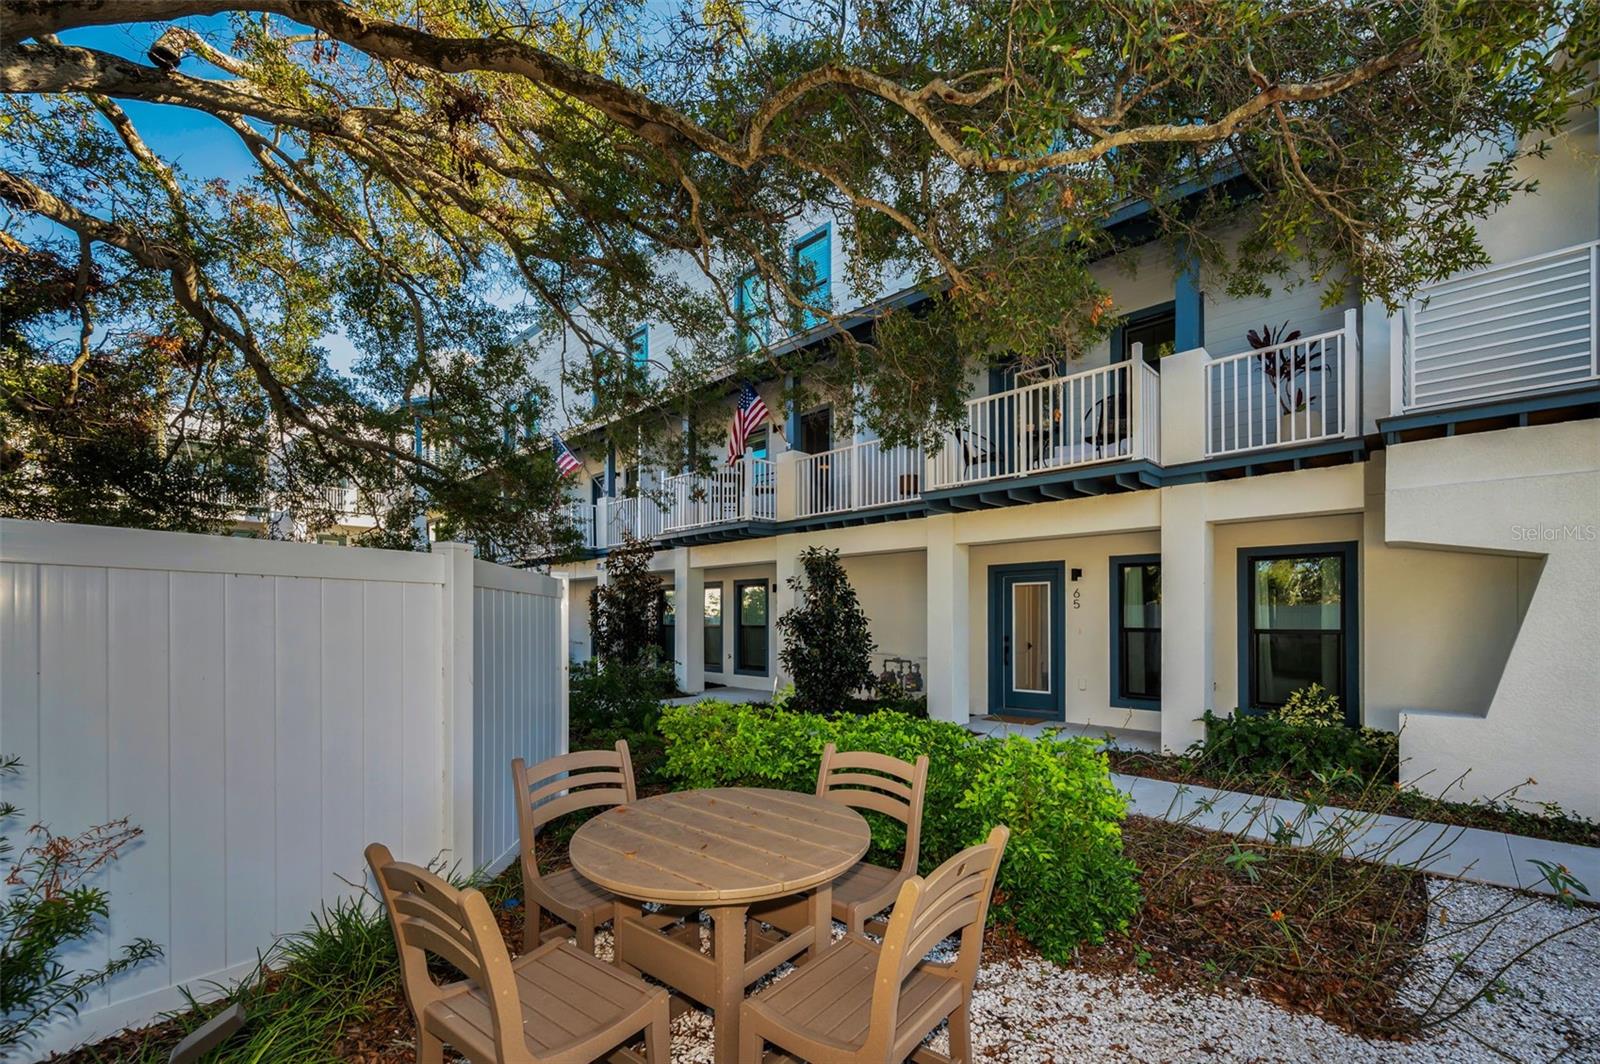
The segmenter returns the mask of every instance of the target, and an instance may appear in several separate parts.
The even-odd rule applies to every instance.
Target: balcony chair
[[[806,965],[744,1002],[740,1023],[742,1064],[763,1064],[767,1045],[812,1064],[896,1064],[907,1059],[972,1064],[970,1011],[972,990],[980,959],[984,924],[997,871],[1009,834],[1007,827],[996,826],[984,844],[962,851],[925,878],[913,877],[901,887],[881,945],[853,930]],[[926,955],[948,936],[960,932],[958,952],[952,962],[927,961]],[[949,1054],[940,1054],[920,1044],[944,1020],[949,1019]]]
[[[894,818],[905,825],[906,839],[900,868],[889,868],[861,861],[832,883],[832,916],[853,932],[862,933],[868,920],[891,905],[902,886],[916,875],[920,853],[920,835],[929,762],[924,754],[913,764],[881,754],[866,752],[838,752],[831,742],[824,747],[815,794],[851,808],[873,811]],[[809,918],[805,898],[784,899],[751,909],[747,935],[751,955],[777,940],[760,932],[761,922],[791,934],[806,926]]]
[[[1119,391],[1095,402],[1085,415],[1083,442],[1094,448],[1096,458],[1102,457],[1104,450],[1108,447],[1119,453],[1131,440],[1131,427],[1126,392]]]
[[[642,1059],[623,1045],[643,1035],[647,1064],[669,1064],[669,1002],[667,993],[594,958],[565,941],[552,941],[512,961],[488,902],[479,890],[458,890],[420,866],[395,861],[386,846],[374,843],[365,850],[394,933],[405,993],[417,1027],[417,1064],[442,1064],[445,1043],[474,1064],[577,1064],[601,1059]],[[429,953],[449,963],[466,978],[440,986],[429,974]]]
[[[963,469],[963,479],[970,479],[980,474],[985,467],[992,469],[998,462],[998,455],[991,445],[989,440],[980,433],[966,427],[956,427],[953,433],[961,445]]]
[[[552,758],[529,767],[521,757],[512,762],[520,843],[525,915],[523,950],[532,950],[544,940],[568,935],[567,928],[557,927],[540,936],[541,913],[547,911],[572,930],[582,951],[593,953],[596,927],[614,918],[616,897],[585,879],[570,867],[545,875],[539,871],[536,849],[538,832],[553,819],[578,810],[619,805],[636,800],[636,786],[627,742],[619,740],[612,751],[583,751]]]

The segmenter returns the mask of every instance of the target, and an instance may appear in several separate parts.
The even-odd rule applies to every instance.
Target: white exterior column
[[[1213,572],[1213,526],[1206,515],[1206,483],[1162,488],[1161,563],[1162,654],[1161,659],[1161,748],[1178,753],[1203,737],[1204,726],[1199,719],[1214,703]]]
[[[776,686],[780,687],[793,682],[793,678],[783,669],[780,656],[783,634],[777,623],[780,618],[797,605],[799,595],[790,587],[789,580],[799,573],[798,552],[803,545],[801,536],[782,536],[775,539],[776,591],[772,592],[769,603],[769,674],[775,678]]]
[[[969,547],[956,539],[955,515],[930,515],[926,518],[927,530],[927,692],[929,717],[966,725],[970,714]]]
[[[675,610],[674,641],[675,677],[679,689],[692,695],[705,690],[704,667],[704,569],[692,566],[689,548],[677,550],[673,559],[673,581]]]

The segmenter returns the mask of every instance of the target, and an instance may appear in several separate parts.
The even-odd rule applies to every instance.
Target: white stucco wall
[[[1492,697],[1482,715],[1417,709],[1402,712],[1402,753],[1412,774],[1429,773],[1438,786],[1465,774],[1459,791],[1469,796],[1495,795],[1535,778],[1519,795],[1525,799],[1555,801],[1593,817],[1600,813],[1600,652],[1600,440],[1600,423],[1591,420],[1403,444],[1388,450],[1384,529],[1389,546],[1440,546],[1520,559],[1518,599],[1533,562],[1542,566]],[[1437,633],[1417,633],[1425,646]]]

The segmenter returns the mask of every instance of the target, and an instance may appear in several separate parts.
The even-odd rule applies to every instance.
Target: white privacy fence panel
[[[0,751],[22,758],[22,774],[0,780],[0,796],[23,810],[8,835],[39,821],[66,835],[125,816],[144,834],[97,878],[110,894],[107,928],[63,958],[70,968],[98,967],[118,946],[143,935],[162,945],[164,956],[124,974],[91,995],[78,1019],[57,1024],[35,1051],[57,1050],[184,1005],[178,987],[239,979],[281,935],[303,930],[319,907],[355,893],[366,876],[362,848],[381,840],[407,860],[475,862],[476,807],[464,817],[453,795],[510,791],[508,765],[460,768],[452,744],[478,735],[495,756],[518,747],[535,757],[561,746],[562,609],[549,605],[552,580],[471,561],[468,548],[444,543],[428,554],[0,520]],[[462,570],[514,600],[482,617],[454,615]],[[475,706],[467,681],[475,679],[474,641],[489,644],[483,660],[504,664],[490,674],[483,706]],[[501,842],[504,831],[484,835],[485,853]]]
[[[1406,309],[1407,331],[1402,401],[1405,409],[1443,406],[1578,384],[1600,377],[1597,336],[1600,332],[1600,242],[1592,242],[1474,272],[1422,288]]]
[[[546,576],[475,562],[473,595],[474,637],[473,691],[474,713],[474,865],[498,866],[512,858],[519,843],[509,766],[515,756],[536,762],[565,752],[566,637],[562,630],[566,619],[561,582]]]

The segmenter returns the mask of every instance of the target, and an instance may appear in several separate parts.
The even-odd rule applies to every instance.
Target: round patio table
[[[768,972],[803,952],[815,954],[832,942],[831,883],[863,857],[870,843],[870,827],[857,811],[813,795],[770,789],[719,788],[662,794],[614,807],[589,820],[575,833],[569,849],[572,866],[580,875],[620,897],[614,924],[615,959],[620,966],[648,974],[714,1010],[716,1064],[737,1064],[738,1020],[745,989]],[[801,930],[747,958],[746,916],[752,903],[802,895],[810,912]],[[707,908],[713,921],[712,956],[700,953],[697,925],[675,934],[665,933],[666,919],[640,911],[643,902]]]

